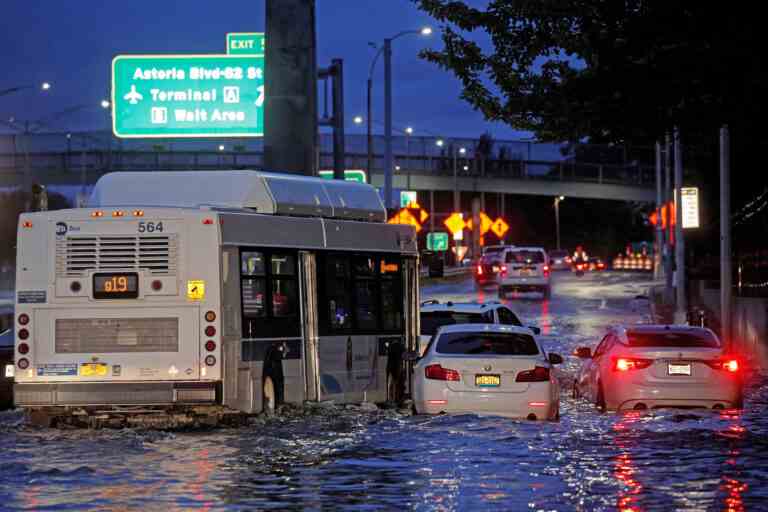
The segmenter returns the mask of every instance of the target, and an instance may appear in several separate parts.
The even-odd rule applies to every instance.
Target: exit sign
[[[265,53],[265,33],[255,32],[244,33],[238,32],[236,33],[226,33],[226,53],[230,55],[259,55]]]
[[[427,249],[431,251],[447,251],[448,249],[449,241],[448,234],[443,232],[431,232],[427,234],[426,243],[427,241]]]

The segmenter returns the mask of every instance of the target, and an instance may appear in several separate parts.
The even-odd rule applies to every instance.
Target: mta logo
[[[67,224],[63,222],[57,222],[56,225],[56,235],[59,236],[63,236],[67,234],[68,228]]]

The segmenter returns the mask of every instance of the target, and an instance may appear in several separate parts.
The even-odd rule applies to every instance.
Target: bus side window
[[[351,304],[349,291],[350,285],[350,264],[349,257],[333,255],[335,256],[327,256],[325,268],[325,287],[327,302],[328,323],[333,331],[345,330],[350,330],[352,326]]]
[[[257,318],[266,316],[266,276],[264,260],[264,256],[263,252],[248,251],[241,253],[242,298],[243,310],[243,314],[246,320],[243,326],[246,335],[249,328],[247,318]]]
[[[381,294],[382,328],[386,331],[400,331],[403,326],[403,289],[401,263],[400,258],[394,257],[384,257],[381,261],[380,269],[381,283]]]
[[[365,331],[378,329],[378,284],[376,280],[376,259],[372,256],[355,256],[353,259],[353,284],[355,304],[355,312],[356,328]]]

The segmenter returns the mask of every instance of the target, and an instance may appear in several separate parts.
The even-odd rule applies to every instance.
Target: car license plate
[[[500,271],[500,267],[496,266],[494,266],[493,265],[492,270],[494,273],[498,273]]]
[[[521,269],[520,271],[520,275],[523,276],[527,276],[531,275],[531,271],[527,269]]]
[[[86,377],[93,376],[106,376],[108,367],[106,363],[86,363],[80,365],[80,376]]]
[[[691,363],[668,363],[668,373],[670,376],[675,375],[692,376],[691,369]]]
[[[475,376],[475,382],[477,387],[500,387],[500,375],[479,374]]]

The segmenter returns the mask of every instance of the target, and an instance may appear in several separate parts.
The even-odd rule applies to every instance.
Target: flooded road
[[[745,412],[671,411],[599,415],[592,405],[571,398],[569,386],[564,385],[559,423],[529,422],[471,415],[426,417],[395,411],[372,411],[354,407],[320,407],[290,410],[284,417],[258,421],[246,428],[191,432],[40,430],[22,426],[19,412],[0,413],[0,510],[189,510],[319,509],[512,510],[768,510],[768,430],[768,384],[755,378],[747,391]],[[609,324],[647,320],[647,302],[635,299],[648,285],[636,276],[606,274],[578,279],[558,273],[552,299],[544,302],[523,296],[508,301],[525,322],[540,325],[544,347],[565,356],[561,379],[566,384],[580,363],[569,355],[577,345],[594,345]],[[495,291],[476,292],[471,281],[425,286],[421,297],[444,301],[496,300]]]

